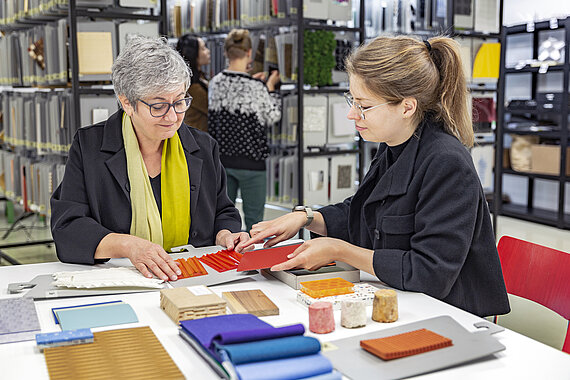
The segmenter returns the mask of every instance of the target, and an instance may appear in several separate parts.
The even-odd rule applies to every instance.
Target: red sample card
[[[288,260],[287,256],[296,250],[302,243],[296,243],[298,244],[287,245],[245,252],[237,268],[237,271],[243,271],[269,268],[274,265],[282,263]]]

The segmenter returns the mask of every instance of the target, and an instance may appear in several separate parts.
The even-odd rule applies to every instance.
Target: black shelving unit
[[[570,137],[568,129],[568,120],[569,112],[568,108],[570,67],[570,18],[525,24],[503,28],[502,34],[501,59],[498,100],[498,119],[496,141],[494,204],[494,219],[498,215],[503,215],[557,227],[563,229],[570,229],[570,214],[565,211],[565,188],[570,179],[566,174],[567,167],[566,162],[568,142]],[[521,172],[503,168],[504,134],[513,134],[534,135],[542,139],[558,141],[560,149],[560,171],[558,175]],[[538,59],[539,33],[563,28],[565,41],[564,54],[564,62],[549,67],[546,73],[539,72],[539,67],[506,68],[506,52],[508,48],[508,37],[517,34],[531,34],[533,59]],[[531,95],[533,100],[537,100],[537,85],[539,76],[546,75],[551,72],[563,72],[563,79],[560,109],[539,109],[540,105],[536,109],[528,110],[516,110],[505,106],[506,76],[524,73],[531,75]],[[503,203],[503,175],[512,175],[525,177],[527,181],[527,201],[525,205],[507,204]],[[558,186],[558,207],[556,211],[547,210],[534,207],[534,187],[536,179],[556,182]],[[558,126],[551,131],[545,130],[515,130],[506,128],[506,119],[512,116],[524,116],[531,120],[538,120],[542,118],[558,120]]]
[[[297,96],[298,122],[297,134],[298,154],[298,199],[300,204],[304,204],[304,157],[327,156],[340,155],[350,153],[358,153],[358,180],[361,181],[363,177],[364,163],[364,144],[361,138],[358,139],[358,149],[350,150],[324,150],[317,152],[305,152],[303,140],[303,126],[304,94],[318,93],[322,94],[327,93],[343,93],[349,90],[347,88],[329,87],[306,89],[304,87],[304,75],[303,71],[304,63],[304,30],[323,30],[353,32],[359,33],[359,45],[365,41],[365,13],[364,0],[359,0],[359,14],[358,27],[347,27],[321,24],[309,19],[304,19],[303,12],[303,0],[302,0],[297,12],[298,41],[297,46],[298,50],[297,54],[298,58]]]

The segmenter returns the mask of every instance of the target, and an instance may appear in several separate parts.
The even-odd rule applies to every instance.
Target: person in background
[[[238,211],[227,196],[225,171],[219,159],[218,143],[206,133],[183,124],[184,114],[191,104],[192,98],[187,95],[191,73],[181,56],[167,44],[166,39],[131,36],[112,66],[112,81],[121,109],[103,122],[78,129],[70,149],[63,180],[51,197],[51,228],[59,260],[67,263],[90,264],[102,263],[110,258],[127,257],[144,276],[175,280],[181,272],[176,263],[168,254],[172,247],[189,244],[197,247],[217,244],[233,249],[238,242],[247,240],[248,234],[241,231],[241,219]]]
[[[279,78],[279,71],[273,71],[265,84],[258,73],[254,78],[247,71],[252,55],[252,42],[247,30],[231,30],[225,40],[224,47],[229,63],[228,68],[212,78],[209,88],[209,105],[208,126],[209,132],[220,144],[221,161],[225,168],[228,180],[228,195],[235,204],[238,189],[240,189],[243,202],[243,209],[247,231],[254,224],[263,219],[266,191],[266,166],[265,159],[269,156],[268,137],[268,127],[281,119],[281,99],[274,91]]]
[[[211,63],[210,51],[207,47],[203,39],[189,34],[185,34],[179,38],[177,43],[176,48],[190,67],[192,71],[192,75],[191,84],[188,93],[193,99],[191,104],[185,115],[184,122],[190,126],[206,132],[208,128],[207,122],[208,112],[208,81],[206,75],[200,68]]]
[[[303,227],[322,237],[305,242],[284,263],[274,266],[271,270],[285,270],[297,267],[316,269],[334,260],[342,261],[369,273],[394,288],[424,293],[479,316],[506,314],[510,309],[485,196],[468,149],[473,145],[474,133],[468,106],[468,94],[457,42],[447,37],[434,37],[424,42],[409,36],[388,37],[381,36],[355,50],[346,61],[351,91],[345,95],[350,108],[348,116],[363,139],[381,144],[356,194],[341,203],[324,207],[317,212],[302,206],[295,211],[271,221],[260,222],[252,227],[250,240],[239,244],[240,250],[274,235],[265,245],[269,246],[292,237]]]

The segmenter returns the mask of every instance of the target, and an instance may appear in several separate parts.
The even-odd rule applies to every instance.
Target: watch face
[[[305,211],[305,206],[295,206],[293,209],[293,211]]]

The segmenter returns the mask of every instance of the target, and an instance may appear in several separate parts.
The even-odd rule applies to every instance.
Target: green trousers
[[[266,195],[266,171],[262,171],[238,169],[226,168],[227,182],[227,191],[230,199],[235,205],[238,189],[240,189],[243,203],[243,210],[245,218],[246,230],[248,233],[253,225],[263,220]]]

